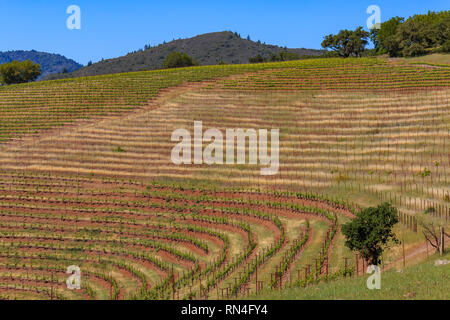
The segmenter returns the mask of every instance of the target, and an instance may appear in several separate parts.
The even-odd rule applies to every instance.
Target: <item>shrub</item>
[[[34,80],[41,75],[42,72],[39,64],[34,64],[32,61],[28,60],[21,62],[15,60],[11,62],[1,65],[0,66],[0,84],[11,84],[26,83]]]
[[[427,214],[432,214],[436,212],[435,208],[433,207],[428,207],[425,211],[424,213]]]
[[[114,151],[119,153],[123,153],[126,151],[120,146],[119,146],[115,149],[114,150]]]
[[[252,63],[260,63],[265,62],[265,60],[259,53],[256,57],[250,58],[249,57],[249,62]]]
[[[293,52],[283,51],[279,53],[277,54],[279,55],[272,54],[271,57],[271,61],[282,61],[299,60],[300,58],[300,56]]]
[[[188,56],[187,54],[183,53],[175,52],[171,52],[166,58],[164,62],[164,68],[176,68],[183,67],[196,66],[200,64],[194,59]]]
[[[408,57],[413,57],[423,55],[427,52],[426,51],[425,49],[421,44],[416,43],[404,48],[402,51],[403,56]]]
[[[450,40],[447,40],[442,46],[441,51],[445,53],[450,53]]]

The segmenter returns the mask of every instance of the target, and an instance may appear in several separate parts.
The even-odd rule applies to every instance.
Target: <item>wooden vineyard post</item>
[[[402,248],[403,262],[403,266],[404,268],[406,263],[405,258],[405,252],[404,241],[404,237],[402,243]]]
[[[241,291],[241,294],[245,296],[246,290],[246,289],[248,285],[247,283],[244,283],[241,288],[240,293]]]
[[[258,293],[258,254],[256,254],[256,258],[255,271],[255,284],[256,296]]]
[[[359,267],[358,254],[355,254],[355,265],[356,271],[355,269],[356,273],[356,276],[360,275],[359,274]]]
[[[271,272],[271,290],[272,290],[274,286],[273,283],[273,275]]]
[[[172,300],[175,300],[175,276],[173,272],[174,270],[173,263],[172,266],[172,289],[173,293]]]
[[[445,242],[444,231],[444,227],[440,227],[440,245],[439,252],[440,250],[440,255],[441,257],[444,253],[445,249],[444,240]]]
[[[282,274],[281,269],[280,267],[279,276],[279,289],[281,292],[282,286]]]
[[[362,257],[362,275],[364,275],[365,271],[365,259],[366,258]]]

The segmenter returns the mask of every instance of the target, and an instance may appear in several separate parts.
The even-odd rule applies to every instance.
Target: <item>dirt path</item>
[[[424,243],[421,244],[413,248],[413,250],[405,254],[405,264],[408,264],[408,261],[412,260],[419,257],[426,256],[434,254],[435,250],[431,245]],[[384,272],[390,270],[394,268],[398,265],[403,263],[403,257],[392,262],[384,268]],[[450,241],[450,237],[446,236],[445,237],[445,242],[446,242]]]

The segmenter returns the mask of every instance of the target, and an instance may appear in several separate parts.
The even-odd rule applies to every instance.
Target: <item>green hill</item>
[[[54,75],[47,78],[48,80],[63,78],[89,76],[159,69],[163,67],[163,63],[167,55],[174,51],[183,52],[196,59],[202,65],[217,65],[221,60],[227,64],[244,64],[248,63],[250,58],[260,55],[265,58],[270,58],[272,54],[276,55],[281,52],[286,51],[295,53],[300,56],[307,55],[321,55],[324,51],[320,50],[306,49],[290,49],[272,45],[267,45],[259,42],[241,38],[238,34],[227,31],[222,32],[208,33],[191,38],[176,40],[153,47],[146,46],[146,50],[140,50],[121,57],[100,61],[70,74],[62,75]]]

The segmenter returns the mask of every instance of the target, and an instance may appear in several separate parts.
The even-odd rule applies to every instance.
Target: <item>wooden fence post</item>
[[[256,254],[255,272],[255,284],[256,296],[258,293],[258,254]]]

